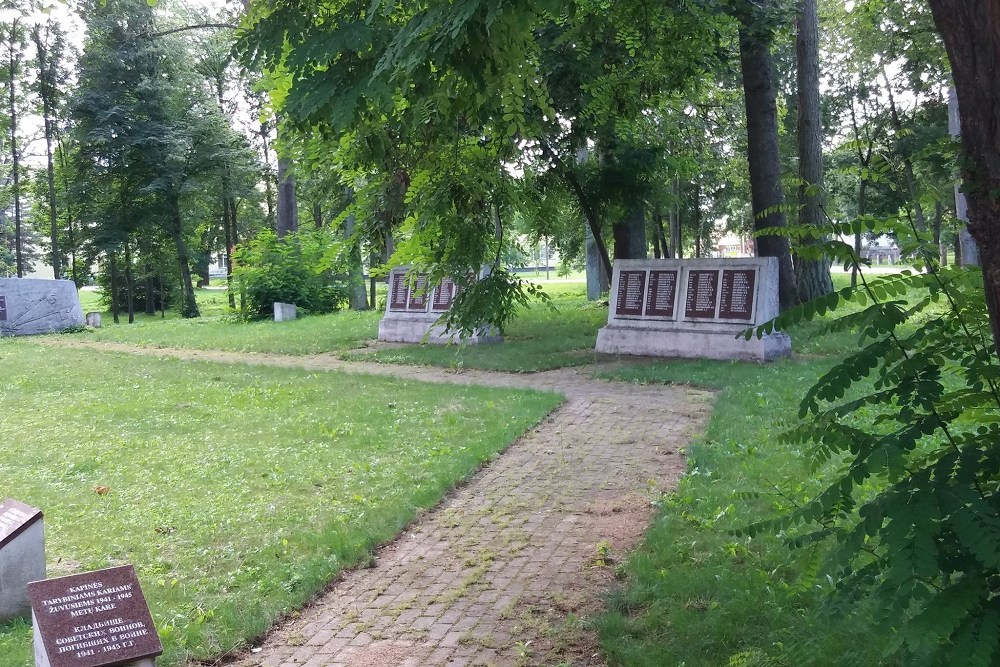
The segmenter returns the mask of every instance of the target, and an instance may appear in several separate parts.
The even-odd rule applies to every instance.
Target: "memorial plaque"
[[[616,316],[622,316],[641,317],[643,313],[643,304],[645,293],[646,271],[620,271],[619,278],[616,305]]]
[[[389,309],[392,311],[405,311],[407,306],[407,287],[404,274],[400,273],[391,273],[390,300]]]
[[[37,630],[40,635],[51,667],[102,667],[155,657],[162,653],[163,649],[133,567],[129,565],[114,568],[30,583],[28,589]]]
[[[425,311],[429,289],[427,275],[425,274],[418,274],[411,290],[407,306],[407,310]]]
[[[437,311],[445,311],[449,310],[457,292],[455,283],[450,278],[444,278],[436,290],[432,305],[432,310]]]
[[[0,321],[7,321],[7,310],[6,297],[0,294]]]
[[[715,318],[719,270],[692,270],[688,272],[685,312],[685,318]]]
[[[650,273],[650,284],[647,292],[645,313],[645,317],[664,318],[673,318],[676,298],[677,282],[678,271],[674,270],[658,271],[653,269]]]
[[[7,499],[0,506],[0,549],[12,541],[34,523],[42,518],[42,511],[12,499]]]
[[[749,321],[753,319],[754,292],[756,273],[753,269],[731,270],[723,270],[719,317],[725,319],[744,320]]]

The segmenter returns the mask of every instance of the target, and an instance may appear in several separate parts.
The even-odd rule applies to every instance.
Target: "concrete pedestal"
[[[391,317],[387,316],[380,321],[378,339],[384,341],[392,342],[415,343],[445,344],[462,342],[468,344],[486,344],[502,342],[502,336],[490,334],[485,331],[479,332],[463,339],[455,332],[448,333],[443,326],[435,324],[439,315],[395,314]]]
[[[39,518],[0,548],[0,623],[15,618],[28,618],[31,608],[27,593],[27,583],[43,579],[46,577],[43,521]]]
[[[791,340],[786,334],[777,332],[758,339],[754,337],[747,341],[741,335],[738,339],[733,331],[706,331],[702,329],[676,329],[668,330],[642,329],[617,326],[607,326],[598,331],[596,351],[603,353],[664,357],[727,359],[766,362],[788,356],[791,352]]]

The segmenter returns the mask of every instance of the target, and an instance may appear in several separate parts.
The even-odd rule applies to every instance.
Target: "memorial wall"
[[[431,285],[427,274],[420,273],[409,277],[409,267],[397,267],[390,272],[388,283],[389,289],[385,315],[379,325],[379,340],[392,342],[445,344],[458,341],[458,334],[446,332],[444,327],[436,322],[447,313],[460,292],[460,287],[453,279],[445,278],[437,285]],[[481,332],[463,340],[468,343],[499,342],[501,337]]]
[[[676,357],[699,357],[764,361],[789,355],[790,339],[780,332],[749,341],[737,337],[740,332],[774,318],[778,313],[777,280],[777,260],[773,258],[744,258],[738,259],[647,260],[617,260],[614,266],[608,324],[598,334],[597,351],[605,353]]]

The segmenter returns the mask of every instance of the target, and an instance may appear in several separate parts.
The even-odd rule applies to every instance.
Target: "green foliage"
[[[328,313],[338,309],[347,297],[347,284],[339,263],[341,244],[331,238],[329,232],[322,230],[311,231],[303,230],[279,239],[273,231],[265,228],[252,240],[237,247],[234,256],[234,289],[246,298],[244,316],[251,319],[264,318],[271,314],[274,302],[291,303],[306,313]]]
[[[993,351],[981,273],[976,269],[937,266],[935,247],[924,247],[914,225],[882,223],[900,239],[904,249],[919,250],[914,269],[892,277],[861,281],[860,286],[804,304],[757,331],[769,331],[853,304],[861,308],[832,320],[827,331],[850,330],[858,335],[859,349],[834,365],[807,391],[799,406],[802,422],[785,432],[782,439],[791,446],[802,446],[817,471],[832,465],[835,471],[824,477],[824,488],[787,513],[749,527],[750,535],[769,528],[784,531],[793,546],[821,549],[826,557],[819,574],[833,582],[840,601],[849,605],[858,597],[871,594],[877,600],[880,624],[895,631],[895,649],[922,662],[937,664],[990,665],[1000,661],[996,629],[1000,620],[1000,398],[1000,369]],[[850,258],[854,250],[832,242],[825,245],[835,256]]]

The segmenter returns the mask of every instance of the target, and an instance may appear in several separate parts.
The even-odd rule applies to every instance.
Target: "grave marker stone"
[[[51,333],[84,326],[84,317],[80,304],[76,285],[72,281],[16,278],[0,278],[0,336],[14,336]]]
[[[103,570],[34,582],[28,588],[33,613],[36,667],[103,667],[115,665],[152,665],[154,658],[164,651],[133,567],[128,565]]]
[[[445,328],[437,323],[438,319],[449,310],[459,292],[459,287],[451,278],[444,278],[439,285],[431,285],[427,274],[418,274],[408,277],[409,267],[398,267],[391,271],[388,280],[389,292],[385,315],[379,324],[379,340],[395,342],[447,344],[458,339],[458,334],[444,332]],[[463,340],[472,344],[500,341],[500,337],[483,331]]]
[[[297,317],[297,308],[295,304],[291,304],[275,302],[273,305],[274,315],[274,322],[294,321]]]
[[[41,511],[13,499],[8,499],[0,503],[0,623],[15,618],[30,616],[30,608],[27,589],[29,583],[45,577],[45,562],[43,516]]]
[[[86,325],[93,328],[101,328],[102,324],[102,314],[99,312],[88,312],[85,317]]]
[[[790,354],[790,339],[784,333],[777,332],[747,341],[737,334],[778,316],[777,260],[773,258],[747,258],[743,259],[643,260],[619,260],[615,263],[612,292],[615,298],[609,310],[608,324],[598,332],[597,352],[672,357],[697,357],[766,361]]]

